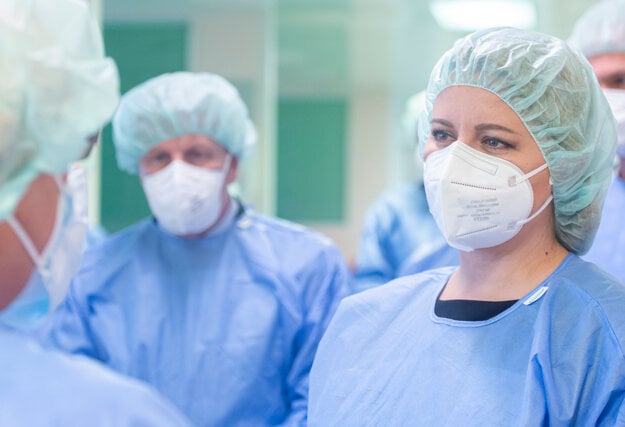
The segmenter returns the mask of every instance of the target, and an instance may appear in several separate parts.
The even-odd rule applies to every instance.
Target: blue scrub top
[[[433,425],[458,426],[556,426],[625,425],[625,287],[595,266],[570,254],[546,280],[507,310],[486,321],[459,321],[436,317],[434,310],[435,301],[455,268],[444,268],[398,279],[390,284],[346,298],[341,304],[320,345],[310,376],[309,426],[381,426]]]
[[[162,231],[153,220],[145,220],[117,234],[87,253],[83,267],[73,283],[65,303],[52,316],[42,333],[45,341],[60,349],[93,357],[120,372],[150,383],[171,400],[198,425],[231,426],[305,425],[308,390],[308,375],[318,343],[339,302],[348,292],[349,272],[340,251],[327,239],[298,225],[246,212],[223,231],[199,239],[185,240]]]
[[[583,258],[596,264],[614,276],[625,284],[625,181],[616,176],[610,185],[603,208],[601,221],[591,249]]]
[[[398,277],[410,275],[446,266],[458,266],[460,263],[460,254],[458,250],[448,245],[444,238],[432,242],[428,245],[424,245],[414,251],[399,271]]]
[[[19,332],[0,324],[0,365],[2,369],[0,376],[0,425],[14,427],[61,426],[191,426],[190,422],[183,417],[173,405],[163,399],[153,390],[140,382],[123,377],[84,357],[66,355],[55,351],[45,350],[36,342]]]
[[[455,264],[437,263],[438,258],[428,258],[429,262],[420,260],[446,243],[429,211],[423,184],[415,182],[387,192],[380,196],[368,210],[362,232],[355,265],[354,279],[352,285],[353,291],[357,292],[384,284],[402,275],[404,271],[416,272],[422,262],[431,268]],[[419,261],[413,258],[415,252],[419,254]],[[450,252],[455,250],[447,247]]]

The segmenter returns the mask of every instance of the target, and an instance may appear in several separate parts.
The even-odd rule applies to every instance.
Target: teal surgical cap
[[[133,174],[138,173],[139,159],[156,145],[172,138],[188,134],[197,134],[207,136],[224,147],[227,151],[236,157],[242,157],[256,142],[256,132],[250,118],[246,107],[234,86],[220,76],[208,73],[177,72],[156,77],[136,87],[123,96],[113,121],[113,133],[118,164],[119,168]]]
[[[584,57],[559,39],[540,33],[509,28],[494,28],[473,33],[459,40],[438,62],[432,72],[427,90],[426,111],[420,122],[421,145],[425,143],[430,131],[429,126],[434,101],[445,88],[452,86],[471,86],[485,89],[496,95],[515,111],[530,132],[545,158],[551,176],[557,237],[563,246],[573,253],[584,254],[590,247],[600,220],[602,206],[610,180],[616,143],[616,127],[608,104],[590,66]]]
[[[78,0],[0,0],[0,220],[7,218],[14,210],[32,180],[42,173],[60,174],[72,162],[79,159],[87,149],[89,136],[96,134],[112,115],[119,98],[119,85],[117,69],[113,61],[105,57],[100,32],[84,1]]]
[[[625,0],[604,0],[589,8],[578,20],[568,41],[570,45],[582,51],[585,56],[589,58],[600,54],[611,53],[625,53]]]

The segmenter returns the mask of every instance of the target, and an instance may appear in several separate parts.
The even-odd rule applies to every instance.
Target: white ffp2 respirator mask
[[[511,162],[474,150],[459,140],[449,146],[428,156],[425,162],[424,181],[429,208],[437,224],[450,246],[465,251],[496,246],[509,240],[519,232],[523,225],[535,218],[552,200],[551,194],[541,207],[530,217],[530,213],[533,206],[533,192],[529,179],[546,168],[546,163],[526,174]]]
[[[183,236],[201,233],[213,226],[218,218],[223,206],[221,194],[223,186],[231,161],[232,156],[228,155],[221,170],[214,170],[192,165],[176,159],[160,171],[142,177],[142,185],[151,210],[160,225],[165,231],[178,236]]]

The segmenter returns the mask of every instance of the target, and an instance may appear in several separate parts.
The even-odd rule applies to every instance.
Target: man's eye
[[[159,153],[152,156],[152,160],[156,162],[165,162],[169,160],[169,155],[164,153]]]
[[[614,82],[614,87],[621,88],[619,89],[625,88],[625,75],[619,75],[615,77]]]
[[[161,163],[169,161],[169,155],[165,153],[155,153],[148,158],[149,161],[153,163]]]
[[[212,157],[211,153],[202,151],[193,150],[186,153],[186,157],[189,159],[192,159],[196,161],[200,160],[201,161],[206,160],[210,160]]]

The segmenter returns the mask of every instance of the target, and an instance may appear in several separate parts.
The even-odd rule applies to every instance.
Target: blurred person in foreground
[[[113,60],[104,57],[100,33],[84,2],[75,0],[3,0],[0,4],[0,168],[0,311],[9,310],[32,290],[28,287],[36,275],[54,300],[62,300],[67,283],[79,264],[86,224],[76,218],[71,190],[66,181],[67,167],[88,152],[89,140],[109,119],[118,101],[118,74]],[[84,357],[67,355],[44,349],[24,334],[0,322],[0,364],[3,368],[0,378],[0,426],[183,426],[190,425],[174,407],[138,381],[125,378]]]
[[[625,286],[593,264],[578,258],[591,246],[609,182],[616,143],[616,130],[609,106],[587,60],[561,40],[541,33],[508,28],[496,28],[475,32],[457,41],[435,66],[428,85],[426,111],[420,124],[424,159],[424,179],[429,207],[449,244],[460,250],[460,265],[412,275],[344,299],[319,346],[310,377],[309,426],[400,425],[525,426],[550,425],[623,425],[625,421]]]
[[[64,305],[57,310],[43,332],[46,341],[63,350],[93,357],[118,371],[154,385],[198,425],[231,426],[306,425],[308,375],[318,343],[340,299],[347,293],[349,271],[336,245],[320,235],[295,224],[258,214],[228,194],[228,186],[237,180],[239,162],[256,142],[256,134],[246,108],[236,89],[222,77],[208,73],[177,72],[152,78],[124,95],[112,123],[118,166],[129,173],[138,174],[153,216],[119,232],[86,253],[84,265],[73,282]]]
[[[86,172],[87,160],[75,161],[68,167],[65,177],[64,191],[71,197],[71,226],[67,226],[62,238],[64,244],[71,248],[71,255],[67,257],[70,264],[63,275],[57,276],[54,281],[46,280],[35,269],[19,298],[12,302],[10,306],[0,312],[0,322],[19,330],[30,333],[36,330],[63,300],[73,275],[77,271],[85,249],[103,240],[106,234],[102,227],[89,223],[88,210],[88,186]],[[88,156],[92,148],[99,138],[99,133],[90,137],[84,156]]]

